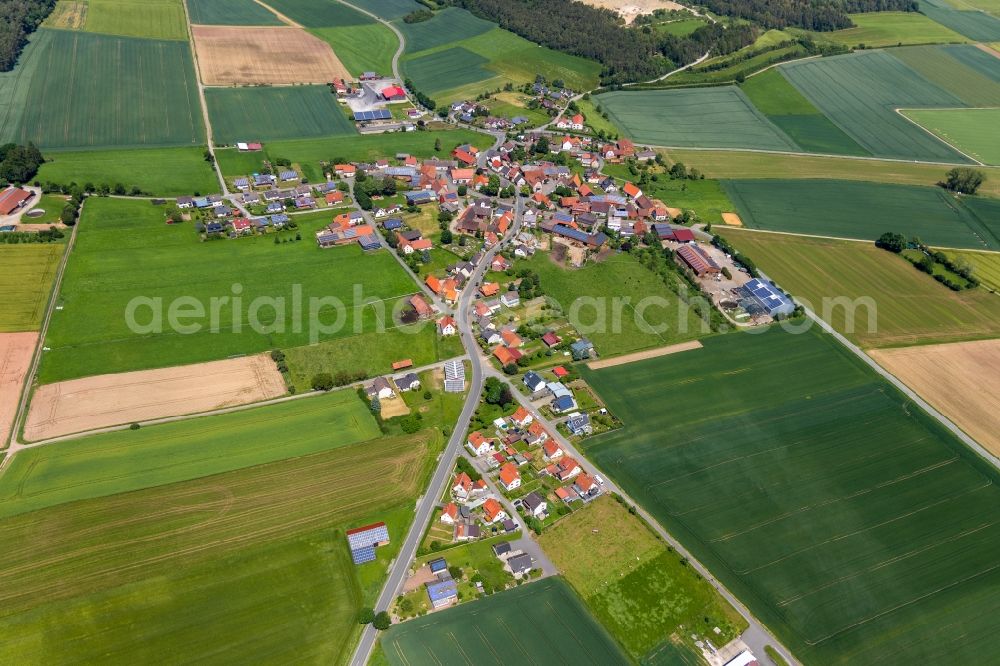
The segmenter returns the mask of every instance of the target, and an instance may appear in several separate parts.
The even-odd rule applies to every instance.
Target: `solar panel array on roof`
[[[385,523],[377,523],[369,526],[347,531],[348,543],[354,563],[359,564],[375,560],[375,546],[389,541],[389,535]]]
[[[352,549],[352,560],[357,565],[373,561],[376,559],[375,546],[366,546],[358,549]]]
[[[388,120],[392,118],[390,111],[385,109],[378,109],[374,110],[353,112],[355,122],[363,122],[377,120]]]

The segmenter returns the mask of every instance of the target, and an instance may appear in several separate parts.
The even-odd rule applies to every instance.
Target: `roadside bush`
[[[388,613],[384,611],[380,611],[375,617],[372,623],[375,628],[381,631],[388,629],[391,625],[391,619]]]
[[[369,607],[360,609],[358,617],[358,623],[363,625],[370,624],[374,621],[375,617],[375,613],[373,609]]]
[[[311,381],[311,385],[314,390],[323,391],[330,391],[334,386],[334,382],[332,374],[323,372],[325,373],[318,373],[314,375]]]

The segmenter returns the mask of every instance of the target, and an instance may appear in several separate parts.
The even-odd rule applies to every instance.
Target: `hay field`
[[[721,645],[734,638],[746,628],[746,621],[695,572],[681,564],[680,555],[668,551],[666,546],[641,519],[631,514],[625,506],[611,497],[603,497],[590,504],[586,510],[578,511],[560,520],[538,538],[540,545],[599,620],[639,663],[646,663],[665,643],[687,652],[697,661],[699,652],[687,633],[717,626],[723,631],[712,639]]]
[[[321,215],[299,220],[302,241],[276,244],[271,236],[244,237],[233,241],[201,243],[191,224],[165,225],[163,210],[145,201],[96,198],[86,203],[75,247],[62,284],[60,304],[64,306],[53,319],[46,342],[49,347],[40,370],[41,384],[88,376],[189,364],[310,343],[310,298],[334,297],[339,303],[318,300],[313,310],[320,324],[333,325],[342,306],[343,326],[328,334],[316,328],[318,340],[341,338],[376,330],[377,320],[373,309],[364,305],[369,299],[392,301],[414,292],[416,286],[386,251],[364,254],[358,246],[320,250],[310,238],[329,219]],[[173,330],[165,313],[161,329],[132,331],[126,318],[127,305],[136,298],[161,298],[165,310],[178,297],[192,298],[202,304],[204,316],[184,323],[200,324],[197,332]],[[242,290],[239,306],[232,300],[218,310],[216,331],[209,316],[212,298],[234,297],[233,284]],[[279,299],[285,305],[279,309],[263,304],[251,314],[251,303],[259,297]],[[136,323],[150,323],[155,307],[136,309]],[[297,285],[301,290],[301,317],[297,317],[293,306]],[[260,326],[250,326],[253,316]]]
[[[753,232],[727,228],[721,232],[785,290],[804,302],[837,330],[864,347],[894,346],[957,341],[1000,336],[1000,298],[982,289],[954,292],[918,270],[904,259],[865,243]],[[858,305],[850,310],[837,299],[845,299]]]
[[[903,348],[871,350],[870,354],[878,363],[905,383],[993,454],[1000,457],[1000,339]]]
[[[216,143],[231,144],[248,139],[266,141],[312,137],[358,135],[355,125],[327,86],[304,86],[224,88],[209,88],[204,92]]]
[[[186,0],[192,24],[217,25],[234,25],[277,26],[285,24],[275,14],[253,0]]]
[[[126,146],[203,145],[205,141],[195,76],[189,45],[182,41],[140,39],[43,28],[36,33],[24,72],[14,71],[15,78],[1,84],[15,97],[18,110],[10,110],[0,121],[0,132],[4,139],[21,143],[33,140],[42,150]]]
[[[65,663],[69,661],[139,663],[191,663],[216,653],[239,663],[338,663],[346,657],[358,628],[356,616],[363,599],[370,604],[367,580],[379,581],[400,540],[439,446],[427,433],[398,438],[389,438],[203,478],[36,511],[0,520],[0,540],[18,545],[0,576],[0,627],[5,637],[0,648],[0,661],[7,663]],[[379,560],[363,568],[351,565],[342,530],[379,519],[390,521],[393,545],[380,549]],[[336,447],[336,430],[324,432]],[[61,640],[50,639],[56,626]]]
[[[198,25],[192,28],[198,59],[198,66],[202,82],[208,86],[223,86],[273,84],[279,85],[308,83],[325,84],[336,78],[350,78],[350,74],[327,43],[297,27],[231,27]]]
[[[922,44],[967,42],[967,38],[921,14],[916,12],[900,12],[888,11],[856,14],[851,14],[850,18],[855,23],[855,27],[819,34],[820,39],[829,40],[853,48],[863,45],[867,48],[893,46],[901,44]]]
[[[327,394],[231,413],[183,420],[135,430],[121,430],[19,451],[0,478],[0,518],[62,504],[175,483],[326,451],[379,437],[378,425],[354,391],[338,391]]]
[[[996,594],[1000,573],[995,554],[1000,538],[998,471],[979,459],[834,340],[815,329],[798,335],[775,329],[754,335],[741,333],[706,338],[703,352],[665,357],[583,375],[627,426],[619,431],[586,439],[583,452],[617,481],[668,528],[806,664],[828,664],[993,661],[1000,657],[994,634],[1000,626]],[[671,396],[665,410],[662,396]]]
[[[946,145],[898,115],[895,108],[950,108],[964,106],[961,100],[920,75],[885,51],[866,51],[846,55],[796,62],[781,66],[781,72],[800,92],[834,123],[874,156],[904,159],[963,163],[969,161]]]
[[[904,115],[971,157],[986,164],[1000,165],[1000,108],[984,109],[932,110],[904,110]]]
[[[24,431],[26,441],[36,441],[109,426],[202,412],[257,402],[278,397],[287,393],[283,377],[268,354],[251,356],[179,367],[91,377],[40,386],[33,395]]]
[[[30,366],[32,356],[37,342],[38,334],[34,332],[21,332],[19,333],[0,333],[0,450],[6,447],[21,394],[21,388]]]
[[[0,244],[0,263],[3,267],[4,277],[4,297],[0,302],[0,332],[11,332],[37,330],[40,326],[49,297],[57,268],[65,247],[62,243],[45,244]]]
[[[760,112],[737,87],[722,87],[668,90],[618,91],[598,95],[593,100],[608,113],[612,122],[631,138],[640,143],[667,146],[686,146],[797,151],[798,147]]]
[[[729,180],[722,184],[737,209],[745,227],[755,229],[868,240],[873,241],[886,231],[895,231],[908,236],[918,236],[929,245],[973,249],[1000,249],[1000,227],[990,204],[995,201],[976,197],[957,199],[940,188],[829,180]]]
[[[579,599],[561,578],[550,578],[490,596],[466,605],[437,612],[393,627],[382,635],[381,644],[389,663],[395,666],[430,666],[449,662],[460,652],[468,662],[486,666],[502,666],[510,663],[511,655],[516,655],[521,663],[547,663],[557,651],[561,663],[621,664],[628,661],[613,640],[589,613]]]

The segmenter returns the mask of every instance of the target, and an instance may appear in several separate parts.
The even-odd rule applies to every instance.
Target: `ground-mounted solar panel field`
[[[5,140],[26,143],[30,140],[43,149],[136,146],[202,145],[206,141],[189,43],[178,41],[141,39],[70,31],[41,29],[36,35],[25,59],[14,71],[0,80],[0,87],[15,99],[0,119],[0,136]]]
[[[191,23],[207,25],[237,25],[278,26],[283,24],[275,14],[254,0],[186,0]]]
[[[501,666],[510,663],[577,663],[622,664],[629,661],[607,632],[590,614],[569,586],[561,578],[552,578],[484,598],[468,605],[442,611],[392,627],[381,639],[385,655],[393,666],[419,666],[449,663],[460,653],[471,663]]]
[[[675,90],[615,91],[597,96],[595,100],[625,134],[637,142],[656,145],[728,148],[748,148],[768,150],[797,150],[797,146],[762,113],[758,111],[746,96],[736,87],[715,87]]]
[[[957,198],[941,188],[834,180],[779,180],[754,179],[724,181],[723,186],[747,228],[834,237],[873,240],[886,231],[895,231],[909,236],[918,236],[929,245],[975,249],[1000,249],[1000,219],[996,219],[995,200],[976,197]]]
[[[233,144],[239,141],[266,141],[312,137],[350,135],[356,134],[355,125],[327,86],[285,86],[278,87],[207,88],[205,94],[215,142],[221,144]]]
[[[163,211],[146,201],[94,198],[86,203],[74,251],[67,267],[60,294],[61,309],[54,315],[45,344],[49,347],[38,375],[42,383],[98,374],[186,364],[310,343],[309,298],[337,297],[343,305],[344,326],[334,334],[318,335],[323,339],[344,338],[376,330],[378,316],[374,308],[365,307],[361,299],[384,300],[390,304],[417,289],[387,251],[364,254],[357,245],[321,250],[309,239],[330,217],[320,214],[299,222],[301,241],[276,244],[270,236],[247,237],[236,241],[199,243],[197,231],[190,224],[166,225]],[[195,298],[208,313],[211,298],[233,296],[233,284],[241,290],[242,306],[236,313],[231,307],[220,310],[215,332],[204,317],[199,332],[180,333],[165,320],[160,332],[134,332],[126,318],[127,307],[134,298],[162,299],[165,308],[178,297]],[[280,310],[264,306],[253,315],[263,328],[251,329],[249,305],[258,297],[281,298],[285,304]],[[293,285],[301,286],[303,313],[298,329],[293,325]],[[329,324],[336,320],[337,308],[331,304],[316,308],[319,321]],[[152,322],[137,310],[136,322]],[[362,292],[356,297],[355,284]]]
[[[704,340],[704,348],[583,374],[626,425],[622,430],[584,440],[584,453],[650,511],[762,619],[803,663],[830,664],[996,661],[1000,651],[993,638],[998,627],[1000,567],[995,555],[1000,539],[998,474],[838,343],[815,330],[797,335],[774,329],[765,333],[725,335]]]

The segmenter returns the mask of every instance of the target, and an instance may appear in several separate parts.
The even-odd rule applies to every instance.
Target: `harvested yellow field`
[[[995,455],[1000,456],[1000,339],[913,347],[873,350],[868,352],[873,358]]]
[[[740,218],[738,214],[729,212],[722,212],[721,215],[724,223],[728,225],[735,226],[743,226],[742,220]]]

